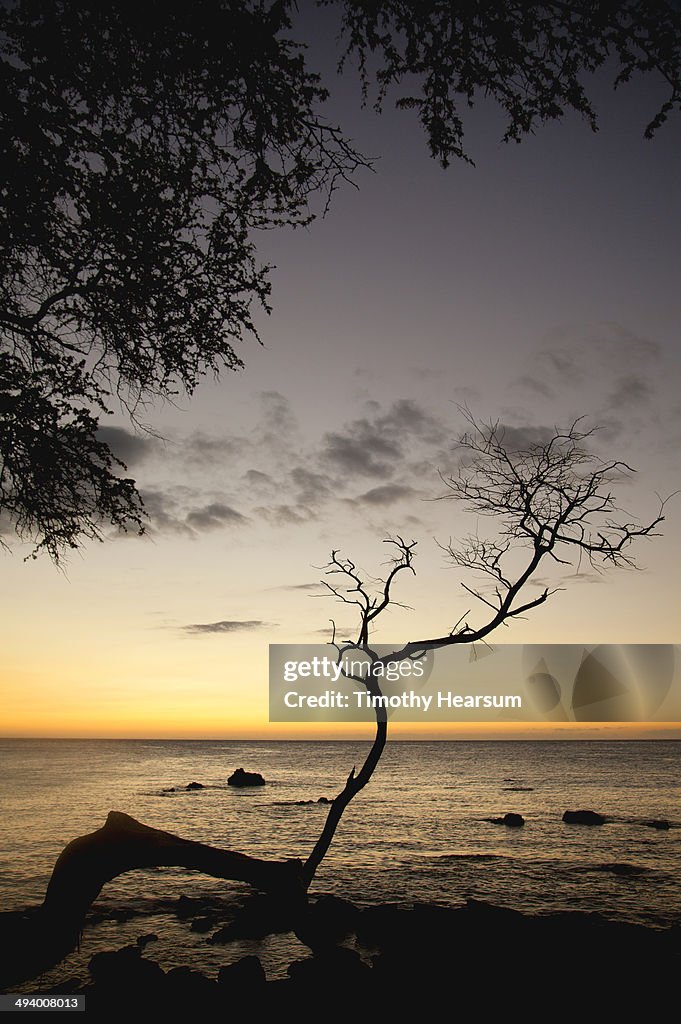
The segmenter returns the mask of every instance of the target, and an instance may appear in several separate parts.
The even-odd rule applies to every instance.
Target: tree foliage
[[[0,353],[0,513],[55,558],[86,536],[97,537],[106,524],[140,527],[145,513],[133,482],[120,477],[121,467],[97,435],[98,421],[120,400],[133,416],[146,400],[193,390],[203,374],[241,368],[243,337],[255,335],[253,307],[269,308],[268,269],[258,261],[255,239],[257,230],[308,223],[317,209],[325,209],[335,187],[367,162],[320,112],[328,92],[295,38],[296,18],[306,16],[292,0],[198,0],[185,6],[147,0],[96,5],[18,0],[0,8]],[[321,0],[335,5],[341,16],[345,58],[357,58],[365,90],[376,80],[378,107],[392,87],[407,88],[397,105],[418,110],[432,155],[442,163],[465,155],[459,106],[485,93],[499,102],[508,116],[507,139],[519,139],[544,121],[576,109],[595,127],[596,116],[582,82],[583,75],[612,59],[618,83],[641,71],[656,71],[668,85],[670,95],[647,127],[650,135],[679,103],[679,12],[671,3],[526,4]]]
[[[424,129],[431,154],[446,168],[452,158],[466,158],[461,107],[472,107],[481,96],[493,97],[506,115],[505,141],[519,141],[544,123],[572,111],[584,117],[595,132],[598,126],[597,112],[585,86],[585,76],[610,63],[615,88],[639,73],[656,72],[668,93],[644,129],[648,139],[681,104],[681,13],[677,4],[664,0],[597,0],[593,2],[518,2],[423,0],[416,4],[403,0],[344,0],[342,16],[345,49],[342,64],[350,57],[358,62],[365,99],[373,92],[378,111],[388,95],[397,94],[396,107],[415,110]],[[337,0],[322,0],[332,7]]]
[[[327,96],[317,76],[307,71],[301,49],[288,38],[287,3],[204,0],[185,6],[154,1],[93,5],[24,0],[0,13],[2,114],[1,299],[2,505],[22,534],[37,536],[52,554],[98,532],[98,521],[140,524],[141,504],[132,483],[117,481],[114,464],[96,438],[97,416],[118,396],[133,412],[146,397],[193,390],[203,373],[242,367],[239,342],[254,331],[252,304],[268,305],[267,268],[258,265],[253,230],[308,222],[310,199],[326,196],[363,161],[315,109]],[[43,433],[47,415],[49,444]]]

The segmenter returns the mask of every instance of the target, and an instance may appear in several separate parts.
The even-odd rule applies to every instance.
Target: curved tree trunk
[[[106,882],[123,873],[137,868],[171,866],[193,869],[218,878],[244,881],[263,891],[277,893],[303,891],[301,860],[279,862],[263,860],[184,839],[173,834],[150,827],[123,813],[111,811],[101,829],[71,841],[58,858],[48,885],[42,909],[45,914],[80,922]]]
[[[268,861],[194,842],[148,826],[123,813],[111,811],[103,827],[68,844],[56,862],[42,906],[27,914],[13,913],[0,916],[0,938],[6,951],[2,963],[2,988],[30,978],[59,962],[78,944],[86,913],[105,883],[127,871],[154,866],[174,866],[197,870],[214,877],[247,882],[257,889],[292,900],[305,898],[303,867],[301,860]]]

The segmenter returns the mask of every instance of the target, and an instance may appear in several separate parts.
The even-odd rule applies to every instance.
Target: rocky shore
[[[310,952],[289,965],[286,979],[268,982],[258,956],[247,956],[221,967],[210,977],[187,966],[164,971],[153,957],[155,934],[141,934],[133,945],[95,954],[89,962],[90,982],[68,981],[49,991],[85,994],[88,1011],[107,1013],[139,1009],[191,1012],[194,1020],[213,1013],[225,1014],[239,1004],[257,1013],[295,1011],[297,1018],[343,1012],[403,1009],[405,1002],[430,1004],[438,999],[455,1008],[466,995],[491,1011],[512,1005],[527,1007],[545,997],[575,1009],[631,1007],[632,1002],[653,1006],[668,994],[675,994],[681,963],[681,924],[663,930],[612,922],[595,913],[568,912],[535,917],[473,900],[458,908],[421,904],[408,905],[383,904],[361,908],[335,896],[317,896],[303,906],[286,906],[255,895],[226,923],[209,900],[181,898],[176,905],[176,915],[213,945],[228,947],[232,941],[292,931]]]

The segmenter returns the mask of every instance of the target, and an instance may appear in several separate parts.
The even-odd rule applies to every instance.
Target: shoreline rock
[[[562,817],[562,821],[567,824],[578,824],[590,826],[599,826],[604,825],[607,819],[599,813],[592,810],[584,809],[578,810],[566,810]]]
[[[264,778],[260,773],[247,771],[242,768],[238,768],[227,780],[228,785],[237,788],[264,786],[266,783]]]
[[[524,826],[525,822],[524,817],[520,814],[512,812],[508,812],[501,817],[493,817],[485,819],[488,823],[503,825],[510,828],[516,828]]]

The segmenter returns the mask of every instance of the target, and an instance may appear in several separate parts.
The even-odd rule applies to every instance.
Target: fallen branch
[[[4,956],[2,986],[14,984],[31,977],[57,963],[78,944],[87,911],[106,882],[130,870],[160,866],[181,867],[199,871],[214,877],[245,882],[260,890],[292,902],[305,899],[306,887],[303,880],[303,866],[301,860],[267,861],[185,839],[146,825],[123,813],[111,811],[102,828],[69,842],[55,864],[42,906],[33,912],[1,915],[0,929],[3,945],[9,952]]]

